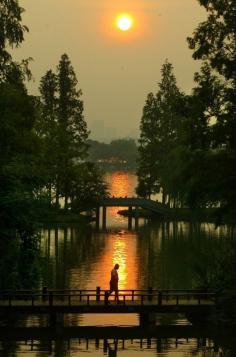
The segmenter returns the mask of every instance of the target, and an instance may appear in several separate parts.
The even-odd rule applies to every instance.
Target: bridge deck
[[[13,310],[16,312],[41,314],[42,313],[58,312],[65,313],[136,313],[149,312],[178,312],[199,311],[208,310],[215,306],[215,293],[194,291],[155,291],[151,289],[145,291],[135,290],[127,290],[119,292],[119,302],[114,301],[114,297],[110,296],[109,301],[107,291],[102,290],[98,290],[91,290],[69,291],[61,293],[56,291],[38,292],[0,292],[0,312],[4,312]]]
[[[100,206],[111,207],[140,207],[144,209],[147,209],[154,212],[166,214],[170,212],[171,210],[169,207],[159,202],[149,199],[134,197],[110,197],[100,202]]]

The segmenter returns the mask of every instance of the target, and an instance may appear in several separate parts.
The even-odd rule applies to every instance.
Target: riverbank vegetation
[[[172,64],[167,61],[163,64],[161,71],[161,79],[156,93],[149,93],[143,111],[140,126],[137,193],[143,197],[149,197],[153,194],[162,193],[162,202],[172,208],[189,209],[195,212],[212,208],[216,208],[215,219],[216,224],[229,221],[235,224],[236,202],[236,176],[235,172],[236,160],[236,30],[236,8],[235,1],[199,0],[200,5],[204,7],[208,16],[206,20],[197,27],[192,36],[188,38],[188,44],[193,53],[193,59],[202,61],[201,70],[194,77],[195,85],[191,93],[187,95],[178,87]],[[235,268],[235,240],[228,242],[224,250],[220,249],[210,254],[204,251],[198,255],[195,268],[196,274],[196,288],[214,290],[218,293],[217,311],[205,320],[211,326],[235,326],[236,311],[235,294],[236,273]],[[198,315],[194,322],[199,321]]]
[[[125,139],[121,139],[113,140],[108,144],[92,140],[89,140],[89,155],[88,157],[89,161],[94,162],[104,171],[119,170],[135,171],[137,164],[138,151],[136,143],[134,139]]]
[[[236,9],[234,1],[206,1],[200,0],[200,5],[206,9],[208,16],[207,20],[198,26],[192,37],[188,38],[189,47],[193,50],[193,59],[202,61],[201,70],[194,75],[195,86],[190,94],[186,94],[178,87],[172,64],[167,61],[163,64],[161,71],[161,80],[158,86],[157,92],[148,94],[143,111],[140,127],[138,170],[138,181],[137,194],[143,197],[149,197],[153,194],[162,193],[162,202],[174,208],[185,207],[192,209],[204,209],[210,207],[219,207],[217,220],[218,224],[227,217],[235,217],[236,207],[236,177],[235,173],[236,159],[236,71],[235,67],[236,59],[236,47],[235,43],[236,31]]]
[[[72,213],[74,214],[93,207],[96,201],[107,194],[107,189],[101,175],[94,164],[85,161],[88,151],[87,139],[89,134],[83,115],[82,91],[78,87],[77,79],[69,58],[66,54],[62,55],[55,74],[50,69],[42,79],[40,85],[40,97],[35,97],[28,94],[25,83],[31,76],[29,65],[31,59],[26,59],[19,63],[14,60],[9,49],[19,47],[24,40],[24,35],[29,29],[21,23],[23,10],[17,0],[7,1],[1,0],[0,43],[0,258],[0,288],[28,288],[37,285],[38,279],[37,264],[39,245],[39,224],[54,211],[54,217],[59,212],[63,200],[63,215]]]

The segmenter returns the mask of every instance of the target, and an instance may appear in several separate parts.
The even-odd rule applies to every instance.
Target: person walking
[[[108,296],[108,298],[110,294],[112,294],[113,290],[115,293],[115,301],[119,302],[118,291],[118,284],[119,278],[118,274],[119,264],[115,264],[114,268],[111,271],[110,288],[110,290]]]

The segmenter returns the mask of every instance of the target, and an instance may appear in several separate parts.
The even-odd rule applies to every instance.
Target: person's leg
[[[110,291],[108,291],[108,299],[109,297],[112,293],[114,290],[110,285]]]
[[[115,301],[119,301],[118,291],[118,287],[116,287],[115,292]]]

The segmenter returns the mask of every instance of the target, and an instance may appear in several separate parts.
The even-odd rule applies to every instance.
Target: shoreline
[[[144,218],[149,219],[153,221],[161,220],[162,221],[189,221],[189,222],[193,221],[214,223],[217,226],[225,224],[229,224],[236,225],[236,218],[233,214],[231,215],[221,215],[220,211],[216,208],[200,209],[193,210],[186,208],[171,208],[169,213],[164,216],[160,214],[154,213],[148,210],[142,209],[134,210],[130,211],[126,209],[119,210],[117,213],[125,217],[140,218]]]

